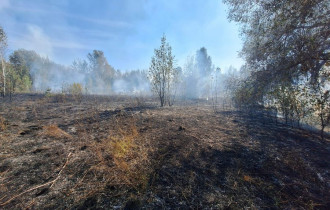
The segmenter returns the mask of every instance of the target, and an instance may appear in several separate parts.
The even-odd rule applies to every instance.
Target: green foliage
[[[177,72],[175,67],[174,69],[174,57],[172,54],[172,49],[170,45],[166,41],[165,34],[161,39],[161,46],[157,49],[154,50],[154,55],[151,60],[151,64],[149,68],[149,78],[151,82],[152,88],[155,94],[157,94],[160,100],[161,106],[164,106],[168,102],[168,105],[172,105],[174,97],[175,91],[174,87],[177,80]]]
[[[81,101],[83,94],[84,88],[82,84],[78,83],[74,83],[70,84],[63,84],[62,87],[62,92],[61,94],[66,97],[71,97],[74,101],[81,102]]]
[[[115,70],[114,69],[108,62],[103,52],[98,50],[94,50],[93,53],[89,53],[87,56],[89,67],[89,71],[86,77],[87,81],[86,82],[87,88],[92,91],[96,94],[107,94],[111,92],[111,88],[115,74]]]
[[[79,83],[74,83],[70,85],[69,88],[69,92],[75,101],[81,102],[83,93],[83,86]]]
[[[69,88],[69,93],[73,95],[82,95],[83,91],[83,86],[79,83],[74,83],[70,85]]]
[[[239,78],[237,74],[230,75],[225,79],[226,87],[232,97],[233,101],[238,108],[251,109],[264,104],[263,98],[267,90],[266,86],[268,81],[263,72],[258,72],[253,74],[246,78]]]
[[[315,114],[318,118],[319,120],[319,124],[321,127],[321,135],[323,140],[324,134],[324,128],[330,125],[330,80],[329,82],[330,74],[330,69],[329,65],[326,65],[322,70],[318,79],[318,85],[311,88],[311,94],[310,103],[314,112],[314,116]]]
[[[4,54],[6,49],[8,45],[7,40],[8,42],[7,37],[7,36],[3,28],[0,25],[0,53],[1,57],[4,57]]]
[[[237,104],[246,104],[257,103],[268,106],[280,111],[285,118],[286,122],[289,120],[298,122],[302,119],[318,117],[319,124],[323,133],[324,127],[328,125],[329,108],[329,55],[329,35],[328,31],[329,19],[329,5],[328,1],[324,0],[315,1],[311,0],[302,1],[298,0],[288,1],[290,0],[279,1],[275,0],[265,1],[254,0],[250,1],[230,0],[223,0],[229,7],[229,19],[240,23],[244,42],[241,54],[246,59],[246,66],[252,71],[248,78],[241,82],[239,87],[235,93],[235,99]]]
[[[281,85],[276,87],[271,91],[269,92],[269,96],[274,98],[274,102],[273,106],[275,106],[277,110],[278,110],[284,115],[286,123],[287,123],[290,116],[293,117],[294,115],[294,111],[295,111],[297,107],[296,101],[296,96],[292,86]]]
[[[54,95],[51,93],[51,89],[49,88],[45,91],[44,95],[45,93],[45,97],[51,97]]]
[[[329,60],[329,36],[328,32],[329,18],[329,6],[328,1],[324,0],[317,1],[309,0],[304,1],[296,0],[291,1],[287,0],[281,1],[274,0],[266,1],[253,0],[249,1],[231,0],[223,0],[229,7],[229,19],[240,23],[244,43],[241,53],[250,69],[257,73],[263,72],[265,76],[260,78],[255,82],[262,82],[266,78],[268,85],[264,86],[266,89],[271,86],[280,84],[284,82],[294,83],[300,76],[310,77],[310,81],[316,85],[319,74],[323,67]]]
[[[329,18],[329,2],[325,0],[316,1],[312,0],[300,1],[302,0],[285,0],[281,1],[275,0],[264,1],[254,0],[249,1],[233,0],[223,0],[229,7],[229,19],[240,23],[244,42],[243,48],[241,54],[252,68],[257,71],[267,71],[273,82],[284,80],[291,79],[302,74],[310,74],[315,83],[319,72],[329,58],[329,36],[328,32]]]
[[[7,65],[8,67],[7,74],[8,86],[11,93],[18,92],[28,92],[31,90],[32,86],[32,81],[30,73],[30,70],[27,61],[25,60],[21,50],[19,51],[14,51],[9,57],[9,61],[11,62]]]
[[[25,65],[24,67],[20,66],[16,66],[11,63],[11,64],[8,65],[7,78],[7,82],[10,92],[14,93],[15,92],[28,92],[31,90],[32,86],[32,81],[28,71],[22,71],[22,68],[25,69]]]
[[[84,76],[84,80],[85,88],[89,90],[90,93],[95,94],[107,94],[111,93],[112,89],[113,82],[116,75],[116,71],[108,62],[103,52],[99,50],[93,50],[92,54],[88,52],[87,59],[78,59],[73,62],[70,69],[74,72],[78,72]]]

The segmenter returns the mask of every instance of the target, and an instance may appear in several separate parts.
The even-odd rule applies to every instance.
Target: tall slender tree
[[[172,49],[170,45],[166,41],[165,34],[161,39],[161,46],[157,49],[154,50],[154,55],[151,60],[151,64],[149,68],[149,79],[150,79],[153,91],[158,95],[160,102],[161,106],[164,106],[167,101],[168,105],[172,105],[171,99],[173,94],[172,89],[176,80],[176,70],[174,67],[174,57],[172,54]]]
[[[3,85],[3,93],[2,91],[3,97],[6,95],[6,70],[5,53],[8,45],[7,40],[7,36],[5,32],[1,26],[0,27],[0,56],[2,69]]]

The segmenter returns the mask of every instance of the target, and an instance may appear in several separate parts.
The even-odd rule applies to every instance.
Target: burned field
[[[281,208],[328,209],[330,205],[329,181],[330,157],[329,136],[323,142],[317,133],[291,127],[275,122],[267,116],[248,114],[232,110],[215,112],[205,101],[192,101],[178,102],[175,106],[163,108],[157,106],[157,102],[148,98],[110,97],[85,97],[78,101],[69,97],[34,95],[16,95],[12,102],[0,101],[0,209],[36,208],[51,209],[57,208],[82,209],[108,208],[113,209],[170,209],[174,208],[187,209],[202,209]]]

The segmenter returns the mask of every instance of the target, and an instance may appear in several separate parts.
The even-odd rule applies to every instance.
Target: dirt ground
[[[67,96],[50,96],[26,94],[15,96],[12,102],[1,99],[0,104],[0,209],[178,209],[330,209],[330,138],[326,137],[325,142],[320,139],[319,134],[281,124],[261,114],[248,114],[237,111],[220,110],[216,112],[204,101],[180,101],[175,106],[162,108],[151,98],[114,96],[85,96],[81,101]]]

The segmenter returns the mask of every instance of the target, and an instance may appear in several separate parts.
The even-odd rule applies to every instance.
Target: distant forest
[[[59,92],[72,83],[78,83],[82,85],[84,93],[93,94],[109,94],[114,92],[131,93],[135,91],[148,91],[148,79],[145,71],[139,70],[133,70],[129,72],[123,72],[116,70],[109,64],[102,51],[95,50],[87,55],[87,59],[78,59],[73,62],[71,66],[66,66],[58,64],[52,61],[47,57],[40,56],[37,52],[23,49],[19,49],[9,55],[9,62],[6,63],[7,84],[8,92],[44,92],[50,89],[55,92]]]

